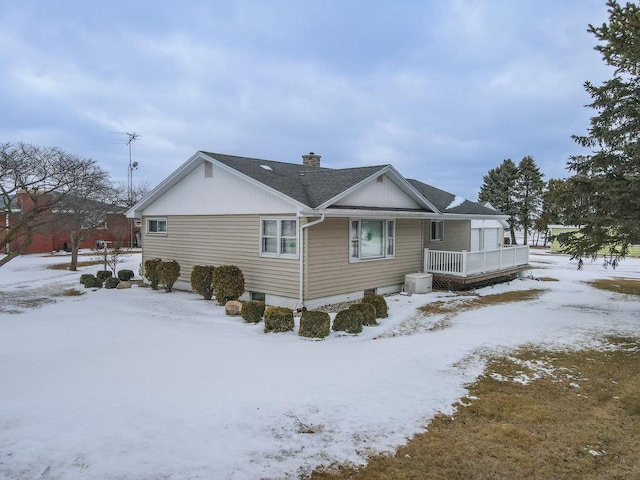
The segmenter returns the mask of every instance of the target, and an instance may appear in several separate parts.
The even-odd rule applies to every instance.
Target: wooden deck
[[[433,273],[433,290],[457,291],[483,287],[489,285],[506,282],[517,278],[519,273],[531,267],[527,264],[504,270],[484,273],[463,277]]]

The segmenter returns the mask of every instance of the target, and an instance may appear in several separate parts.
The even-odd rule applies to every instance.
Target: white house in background
[[[188,289],[191,270],[196,265],[235,265],[244,272],[246,290],[245,298],[261,299],[272,305],[313,308],[326,304],[357,299],[368,293],[384,294],[401,291],[406,274],[428,272],[433,274],[434,287],[458,288],[510,278],[528,265],[528,247],[503,247],[502,240],[507,217],[494,209],[462,198],[415,180],[405,178],[391,165],[336,169],[320,167],[320,156],[310,153],[298,164],[198,151],[127,213],[129,218],[143,218],[142,241],[143,259],[160,258],[179,262],[182,274],[176,287]]]

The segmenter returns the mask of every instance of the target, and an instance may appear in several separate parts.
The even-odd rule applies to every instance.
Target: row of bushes
[[[96,275],[90,274],[82,274],[80,277],[80,283],[84,285],[85,288],[100,288],[104,286],[106,288],[116,288],[120,281],[128,281],[134,277],[134,272],[130,270],[121,270],[117,272],[117,277],[113,277],[111,271],[107,270],[99,270]]]
[[[388,314],[388,308],[384,297],[378,295],[364,297],[360,303],[353,304],[348,308],[337,313],[333,323],[333,330],[356,334],[361,332],[364,326],[377,325],[377,318],[386,318]],[[294,330],[294,315],[292,309],[280,307],[274,307],[266,309],[265,302],[259,301],[247,301],[242,304],[241,315],[246,322],[257,323],[264,317],[264,332],[287,332]],[[318,311],[303,311],[300,320],[299,336],[313,338],[324,338],[329,336],[331,325],[329,313]]]
[[[192,270],[190,280],[192,289],[206,300],[210,300],[214,295],[218,304],[223,305],[230,300],[237,300],[244,292],[245,285],[243,273],[238,267],[231,265],[225,265],[217,267],[208,265],[195,265]],[[159,258],[144,261],[144,276],[149,282],[152,289],[157,290],[161,284],[167,292],[171,292],[180,275],[180,264],[175,261],[164,261]]]

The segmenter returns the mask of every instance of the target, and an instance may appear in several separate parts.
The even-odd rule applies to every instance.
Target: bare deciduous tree
[[[81,186],[58,203],[58,213],[56,221],[59,229],[64,230],[68,233],[71,253],[71,260],[69,270],[77,271],[78,251],[82,243],[93,236],[102,228],[107,228],[107,220],[110,215],[118,214],[123,215],[124,208],[118,205],[118,198],[117,191],[112,185],[106,172],[96,165],[87,170],[87,174]],[[126,232],[124,232],[123,242],[126,238]]]
[[[2,143],[0,147],[0,204],[6,219],[0,227],[0,241],[3,246],[10,246],[5,257],[0,260],[0,267],[24,252],[38,230],[51,221],[51,215],[47,214],[68,196],[82,190],[83,186],[97,175],[103,175],[94,161],[64,151],[56,147],[45,147],[21,143]],[[20,206],[17,201],[18,194],[22,196]]]

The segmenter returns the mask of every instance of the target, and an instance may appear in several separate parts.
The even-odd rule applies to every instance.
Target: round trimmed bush
[[[202,296],[206,300],[210,300],[213,296],[213,275],[215,270],[215,266],[203,265],[195,265],[192,270],[190,280],[193,291]]]
[[[108,289],[112,289],[117,287],[120,282],[121,281],[117,278],[113,277],[108,277],[104,282],[104,287]]]
[[[117,274],[118,279],[122,281],[128,281],[132,279],[135,276],[133,271],[124,269],[118,271]]]
[[[108,278],[112,277],[112,272],[108,270],[101,270],[96,273],[96,278],[97,278],[102,281],[106,280]]]
[[[282,307],[276,307],[266,311],[264,315],[264,322],[265,326],[264,329],[265,333],[270,332],[287,332],[294,329],[294,319],[293,310]]]
[[[362,313],[363,317],[363,326],[372,326],[377,325],[376,318],[376,309],[372,303],[366,303],[356,303],[349,306],[349,309],[358,311]]]
[[[160,278],[160,274],[159,267],[162,261],[159,257],[154,259],[149,259],[144,262],[144,275],[146,279],[150,282],[150,285],[153,290],[157,290]]]
[[[238,267],[231,265],[223,265],[216,268],[213,274],[213,284],[216,300],[219,305],[223,305],[230,300],[236,300],[244,293],[245,287],[244,277],[242,272]]]
[[[372,303],[376,310],[376,318],[388,318],[388,307],[386,302],[383,296],[379,295],[366,295],[361,301],[365,303]]]
[[[259,323],[263,316],[265,311],[266,306],[265,302],[261,301],[247,301],[242,304],[241,315],[244,320],[249,323]]]
[[[90,278],[97,278],[92,274],[81,274],[80,279],[80,283],[84,285],[85,281]]]
[[[92,277],[86,279],[84,283],[84,287],[87,288],[100,288],[104,285],[103,284],[102,280],[98,279],[97,277],[91,276]]]
[[[363,316],[359,310],[347,309],[338,312],[334,320],[332,329],[335,331],[343,331],[349,333],[356,334],[362,332]]]
[[[329,313],[317,311],[303,311],[300,320],[299,335],[304,337],[313,338],[324,338],[328,336],[330,332],[330,318]]]
[[[158,268],[159,272],[159,283],[163,285],[166,292],[171,292],[174,284],[178,279],[180,275],[180,264],[176,261],[170,261],[164,262],[164,261],[159,264]]]

